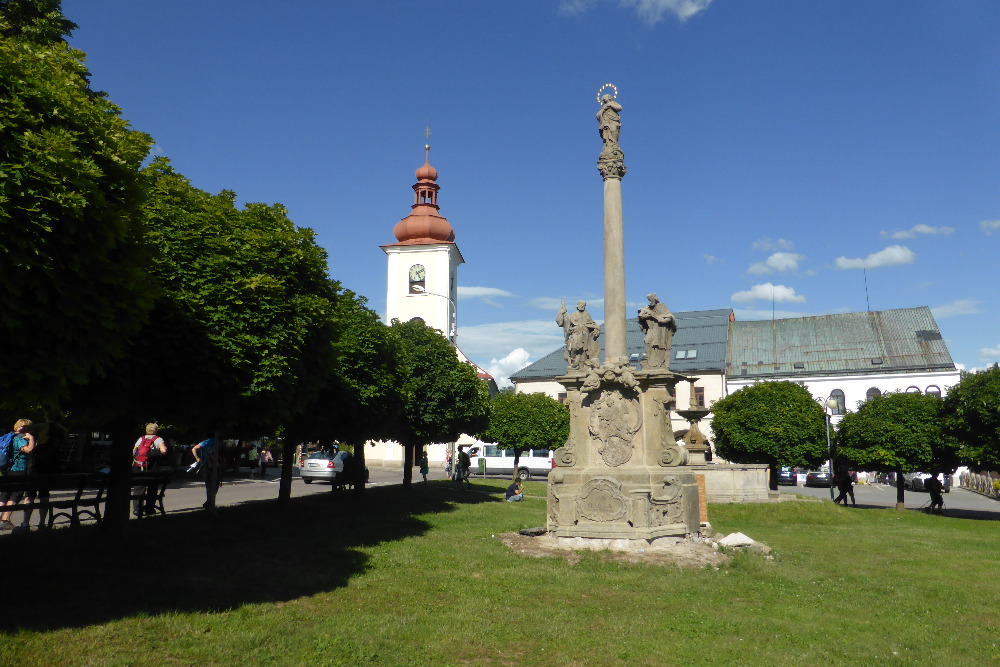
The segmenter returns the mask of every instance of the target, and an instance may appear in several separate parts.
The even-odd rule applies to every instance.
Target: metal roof
[[[677,330],[672,339],[670,370],[679,373],[703,373],[708,372],[721,373],[725,371],[726,355],[731,309],[673,312],[677,325]],[[513,382],[533,380],[550,379],[567,374],[567,364],[563,355],[565,347],[560,347],[532,364],[514,373],[510,377]],[[638,370],[641,359],[645,357],[644,336],[638,324],[638,320],[634,318],[626,321],[626,343],[632,366]],[[602,325],[602,334],[599,339],[602,360],[604,356],[604,338]],[[676,358],[680,352],[684,352],[683,358]],[[694,355],[690,354],[691,349],[695,351]]]
[[[886,373],[904,371],[954,369],[954,364],[929,307],[838,314],[773,320],[731,322],[726,373],[729,378],[752,377],[775,377]]]

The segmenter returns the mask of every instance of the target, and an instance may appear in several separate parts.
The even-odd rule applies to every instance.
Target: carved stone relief
[[[681,484],[677,478],[672,476],[663,476],[661,489],[654,491],[650,499],[650,526],[658,526],[674,524],[680,522],[682,517]]]
[[[596,478],[587,482],[583,487],[577,502],[578,515],[595,522],[606,522],[619,520],[626,515],[628,508],[628,500],[622,492],[619,484],[610,479],[604,478]]]
[[[612,467],[623,465],[631,459],[634,449],[634,439],[642,424],[642,419],[638,397],[634,393],[624,394],[620,390],[608,389],[601,392],[600,396],[592,405],[589,429],[592,441],[597,443],[597,450],[606,464]]]

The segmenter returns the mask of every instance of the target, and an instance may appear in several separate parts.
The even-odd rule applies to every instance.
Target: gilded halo
[[[605,90],[609,88],[613,89],[613,99],[616,99],[618,93],[617,88],[614,84],[610,83],[605,83],[599,90],[597,94],[597,98],[598,103],[601,103],[601,97]]]

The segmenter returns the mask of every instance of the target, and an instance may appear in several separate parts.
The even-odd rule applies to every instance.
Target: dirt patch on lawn
[[[531,557],[564,557],[571,565],[579,562],[583,551],[593,551],[602,559],[610,562],[631,563],[642,563],[661,566],[673,566],[681,568],[697,568],[710,567],[717,568],[728,563],[732,559],[726,554],[721,552],[710,542],[699,540],[679,540],[673,543],[649,545],[642,548],[582,547],[567,544],[547,535],[531,536],[512,532],[499,535],[502,542],[512,549],[516,554]]]

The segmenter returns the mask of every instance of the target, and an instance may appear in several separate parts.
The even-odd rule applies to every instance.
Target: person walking
[[[145,425],[145,434],[134,443],[132,473],[144,473],[154,471],[158,463],[158,457],[167,453],[167,448],[162,438],[158,437],[158,424],[150,423]],[[133,488],[133,514],[137,517],[141,517],[145,514],[152,514],[154,510],[156,489],[156,483],[146,485],[144,497],[139,497],[138,493],[143,489],[142,485]]]
[[[464,489],[471,489],[471,483],[469,477],[471,466],[471,460],[468,454],[464,450],[464,445],[458,447],[457,463],[458,469],[458,481],[460,486]]]
[[[427,477],[429,470],[429,465],[428,458],[426,450],[422,451],[419,463],[420,474],[422,475],[424,484],[428,481]]]
[[[924,482],[925,489],[929,492],[931,500],[929,510],[931,512],[943,512],[943,506],[944,502],[942,492],[944,488],[936,473]]]
[[[265,446],[262,450],[259,457],[260,471],[260,476],[262,479],[266,477],[266,470],[269,464],[273,462],[273,458],[269,449]]]
[[[845,507],[847,506],[847,499],[849,495],[853,507],[856,506],[855,496],[854,495],[852,479],[849,472],[846,468],[840,468],[834,477],[834,481],[840,493],[834,501],[836,505],[842,500]]]
[[[27,429],[32,424],[31,420],[21,419],[14,423],[14,435],[12,444],[11,463],[5,476],[16,477],[26,477],[30,474],[33,463],[33,453],[36,443],[35,438]],[[6,491],[0,492],[0,505],[5,508],[0,517],[0,530],[10,530],[14,528],[11,518],[13,509],[25,496],[24,489],[17,491]],[[28,499],[33,501],[33,495]]]

